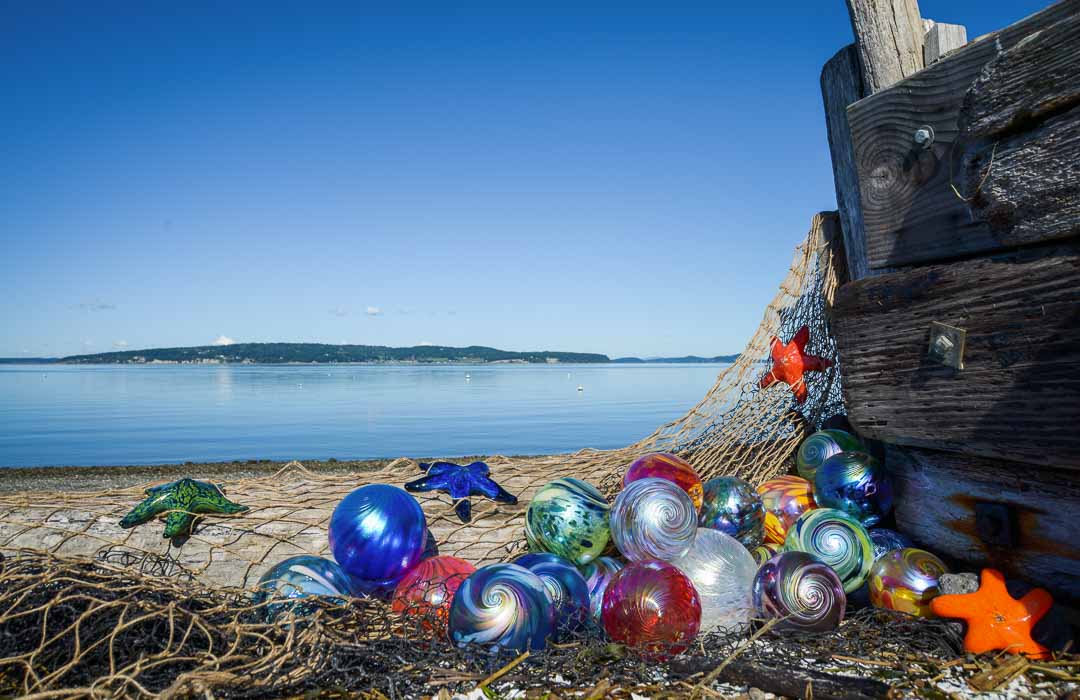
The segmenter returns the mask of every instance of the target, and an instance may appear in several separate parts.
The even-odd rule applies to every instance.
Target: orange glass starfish
[[[981,585],[976,593],[938,596],[931,601],[931,609],[937,616],[964,619],[969,626],[964,641],[965,650],[977,654],[994,650],[1002,650],[1015,654],[1025,654],[1037,658],[1045,656],[1049,650],[1033,640],[1031,634],[1033,628],[1052,606],[1053,600],[1048,592],[1040,588],[1033,589],[1017,601],[1007,593],[1003,573],[993,569],[983,569],[981,576]]]
[[[789,343],[783,344],[776,336],[771,339],[770,352],[773,363],[772,369],[761,379],[760,386],[765,388],[779,381],[786,382],[791,388],[799,404],[804,403],[807,397],[807,389],[804,377],[805,371],[823,371],[832,365],[832,360],[806,354],[805,349],[810,337],[810,332],[808,326],[802,326]]]

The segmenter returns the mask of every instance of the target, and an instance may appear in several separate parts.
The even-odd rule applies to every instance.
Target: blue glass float
[[[427,533],[425,516],[416,500],[401,488],[384,484],[371,484],[356,489],[345,497],[334,510],[329,524],[329,541],[334,557],[351,579],[354,591],[375,594],[387,593],[420,559],[425,547]]]
[[[855,436],[846,431],[838,429],[823,429],[807,437],[800,446],[796,458],[797,466],[799,475],[813,483],[817,470],[825,460],[843,451],[861,451],[865,452],[865,448]]]
[[[699,527],[717,530],[735,538],[747,548],[752,549],[760,545],[764,539],[764,526],[765,512],[761,496],[756,489],[743,479],[730,476],[724,476],[708,480],[703,486],[703,501],[699,514],[698,523]]]
[[[272,622],[280,616],[289,612],[301,616],[313,613],[317,606],[298,602],[313,596],[323,596],[338,604],[344,604],[350,596],[350,583],[348,577],[338,564],[331,560],[311,555],[298,555],[282,561],[267,571],[259,580],[253,602],[259,605],[269,600],[278,602],[268,602],[262,610],[266,622]]]
[[[896,531],[885,528],[876,528],[869,531],[873,552],[874,560],[879,559],[882,555],[894,550],[914,547],[912,540],[905,535]]]
[[[867,527],[875,526],[891,511],[893,503],[893,488],[891,478],[880,463],[866,452],[845,452],[828,457],[817,469],[814,479],[814,498],[819,506],[841,510],[856,518]]]
[[[529,553],[516,558],[513,563],[528,569],[538,576],[544,583],[555,610],[557,632],[572,632],[581,629],[588,621],[590,614],[590,597],[588,584],[580,572],[567,560],[551,553]]]
[[[585,579],[589,589],[591,613],[595,621],[599,622],[600,618],[604,593],[613,576],[626,565],[623,562],[612,557],[602,556],[583,566],[580,570]]]
[[[466,579],[457,590],[451,607],[448,625],[450,639],[461,646],[472,643],[518,651],[543,649],[555,630],[556,616],[544,583],[537,575],[517,564],[500,563],[482,567]]]

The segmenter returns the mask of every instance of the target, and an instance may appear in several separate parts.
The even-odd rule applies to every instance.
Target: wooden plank
[[[1080,474],[1064,470],[1034,469],[1022,464],[913,448],[886,446],[886,463],[896,486],[895,513],[898,528],[927,549],[977,567],[990,566],[1003,570],[1007,574],[1047,588],[1060,603],[1080,604],[1080,543],[1076,515],[1080,508]],[[982,536],[976,520],[976,504],[999,504],[1006,507],[1012,536],[999,531],[988,538],[985,527]]]
[[[924,39],[923,48],[924,64],[928,66],[952,52],[966,45],[967,41],[966,27],[962,25],[936,22],[928,29]]]
[[[1035,34],[999,56],[979,75],[970,89],[959,118],[962,140],[969,145],[958,169],[958,185],[964,195],[970,197],[971,212],[1004,241],[1023,243],[1080,235],[1080,12]]]
[[[1016,48],[1027,56],[1026,65],[1054,63],[1076,45],[1064,42],[1055,50],[1045,41],[1038,41],[1036,55],[1018,44],[1031,35],[1080,14],[1080,0],[1062,0],[1044,11],[968,45],[892,87],[853,104],[848,111],[857,165],[869,268],[887,268],[952,258],[1042,240],[1057,234],[1014,230],[1007,224],[984,219],[953,191],[953,184],[966,198],[974,195],[980,182],[994,146],[972,132],[961,134],[961,118],[967,92],[981,73],[997,60],[1007,72],[1017,61],[1001,56]],[[1040,166],[1026,171],[1027,179],[1065,180],[1068,171],[1045,171],[1052,156],[1044,154]],[[996,161],[984,189],[996,178],[1002,188],[1009,187],[1023,168],[1018,162],[1011,171],[1004,171]],[[914,133],[926,124],[935,131],[932,147],[924,149],[915,144]],[[1006,142],[998,145],[997,158],[1006,158],[1016,145]],[[1039,123],[1015,122],[1014,127],[1032,131]],[[1032,83],[1037,90],[1054,91],[1044,80]],[[1047,120],[1055,115],[1041,112],[1039,119]],[[977,95],[968,98],[977,101],[989,98]],[[1026,156],[1018,152],[1015,162]]]
[[[865,90],[867,95],[876,93],[913,74],[923,68],[922,42],[925,32],[917,0],[846,0],[859,54]]]
[[[863,88],[858,53],[855,45],[849,45],[837,53],[823,67],[820,79],[838,208],[843,236],[849,279],[856,280],[867,276],[869,272],[863,230],[860,193],[850,128],[848,122],[847,107],[863,97]]]
[[[1062,468],[1080,469],[1080,344],[1080,244],[1047,251],[1016,253],[1009,256],[905,270],[842,285],[834,300],[831,328],[837,343],[849,420],[860,433],[886,442],[966,453]],[[927,357],[931,322],[937,322],[967,330],[963,370],[952,369]]]

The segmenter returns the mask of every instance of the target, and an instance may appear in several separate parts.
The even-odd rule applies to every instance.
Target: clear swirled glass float
[[[738,540],[720,531],[708,528],[699,528],[692,545],[686,554],[670,562],[689,577],[698,593],[702,608],[701,629],[706,632],[721,630],[728,632],[739,632],[747,630],[754,611],[751,593],[752,584],[758,567],[752,555]]]
[[[611,534],[616,546],[629,561],[652,559],[670,561],[682,556],[689,550],[697,530],[698,513],[686,491],[668,480],[650,477],[635,481],[626,486],[617,496],[611,511]]]
[[[846,606],[846,595],[840,579],[832,568],[805,552],[788,551],[777,554],[763,564],[758,571],[752,585],[752,598],[757,611],[766,618],[779,618],[778,627],[810,631],[829,631],[837,628],[843,619]]]

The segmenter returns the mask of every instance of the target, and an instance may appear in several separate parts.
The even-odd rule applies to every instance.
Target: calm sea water
[[[722,365],[641,365],[313,366],[126,366],[0,365],[0,466],[156,464],[243,459],[354,459],[405,456],[458,456],[476,454],[538,454],[563,452],[584,447],[611,448],[627,445],[694,406],[711,386]]]

